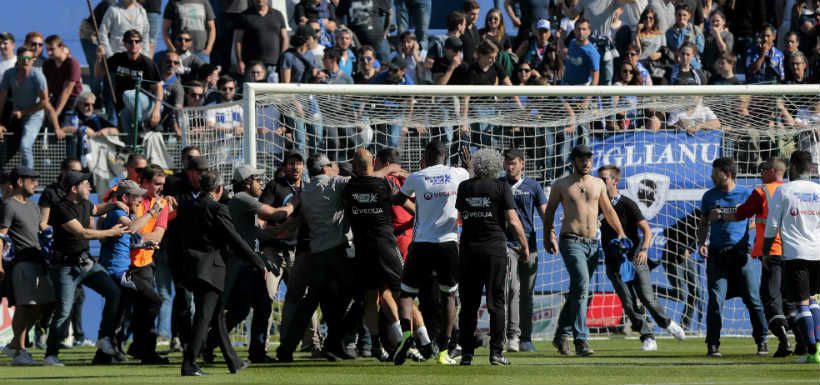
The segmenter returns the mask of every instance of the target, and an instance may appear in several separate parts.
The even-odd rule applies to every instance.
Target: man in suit
[[[225,325],[224,304],[220,297],[225,285],[226,267],[225,255],[233,255],[245,259],[258,270],[258,274],[264,274],[267,265],[250,247],[237,232],[233,224],[227,207],[218,202],[223,191],[219,174],[214,171],[204,171],[199,180],[199,193],[197,197],[184,203],[180,206],[176,220],[180,226],[182,234],[176,248],[186,268],[182,278],[184,285],[192,291],[194,296],[195,312],[191,340],[185,350],[181,372],[182,376],[200,376],[205,375],[195,363],[206,341],[210,326],[215,329],[219,337],[219,345],[230,372],[235,373],[246,366],[245,362],[240,361],[231,345]],[[225,253],[226,247],[230,247],[232,254]]]

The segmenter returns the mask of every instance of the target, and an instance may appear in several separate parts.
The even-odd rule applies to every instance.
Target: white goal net
[[[416,172],[423,147],[432,139],[442,140],[451,150],[451,162],[457,162],[457,149],[491,147],[500,150],[516,147],[526,153],[525,173],[548,189],[553,180],[569,172],[568,153],[575,144],[586,143],[593,149],[595,168],[609,163],[623,168],[620,190],[639,204],[654,233],[650,256],[656,266],[652,272],[653,287],[668,316],[682,324],[690,333],[705,332],[706,289],[705,262],[697,255],[695,244],[698,211],[702,194],[711,187],[711,162],[718,157],[732,157],[739,166],[738,184],[750,186],[760,185],[758,164],[771,157],[787,158],[796,149],[812,151],[815,162],[820,161],[820,85],[801,86],[657,87],[553,87],[351,86],[246,84],[244,108],[236,104],[183,111],[184,143],[201,147],[203,154],[227,176],[237,163],[250,163],[266,169],[267,177],[272,179],[286,151],[293,149],[306,154],[321,151],[340,162],[348,161],[357,147],[367,147],[374,152],[390,146],[400,150],[403,167]],[[539,254],[533,329],[534,337],[551,337],[569,280],[561,257],[544,253],[538,225]],[[629,329],[601,261],[590,282],[591,300],[588,315],[588,325],[601,334]],[[727,300],[723,311],[724,333],[751,334],[748,314],[740,299]],[[754,268],[760,271],[760,263],[753,260]]]

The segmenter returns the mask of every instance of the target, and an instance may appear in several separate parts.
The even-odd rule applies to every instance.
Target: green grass
[[[492,367],[488,365],[486,349],[480,349],[472,367],[443,367],[430,362],[418,364],[410,361],[400,368],[365,358],[335,364],[298,355],[294,363],[252,366],[236,375],[230,375],[222,362],[203,368],[210,375],[202,378],[183,378],[179,376],[180,354],[171,355],[173,365],[157,366],[141,366],[134,363],[112,366],[89,366],[94,351],[89,348],[62,351],[61,358],[67,367],[10,367],[7,358],[0,359],[0,383],[7,384],[27,383],[32,384],[218,384],[430,384],[820,384],[820,365],[794,364],[796,358],[792,356],[785,358],[757,357],[751,338],[723,338],[721,349],[724,357],[717,359],[707,358],[701,337],[692,337],[682,344],[670,339],[659,340],[659,351],[646,353],[640,350],[640,342],[633,339],[594,340],[590,343],[597,353],[592,357],[561,357],[545,342],[537,343],[537,353],[509,353],[512,367]],[[42,358],[42,351],[33,351],[37,360]]]

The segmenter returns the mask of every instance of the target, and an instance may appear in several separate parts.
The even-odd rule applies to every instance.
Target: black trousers
[[[171,321],[172,335],[179,338],[182,345],[184,346],[190,343],[193,318],[193,292],[182,285],[176,284],[174,288],[175,293],[172,302],[172,317]]]
[[[226,317],[226,330],[232,330],[247,317],[252,307],[254,311],[250,328],[251,338],[248,353],[250,358],[265,356],[267,339],[269,332],[269,321],[272,310],[272,302],[268,296],[267,289],[263,274],[250,265],[242,264],[238,266],[232,266],[228,268],[228,276],[226,280],[226,289],[223,295],[227,308]],[[211,329],[208,339],[208,350],[214,349],[218,343],[218,337],[216,329]],[[227,285],[233,281],[230,290]]]
[[[782,293],[783,269],[783,260],[782,256],[770,256],[766,262],[762,263],[760,293],[760,297],[764,307],[764,311],[770,325],[770,330],[776,334],[780,332],[774,328],[787,327],[786,318],[784,314],[788,314],[797,309],[794,302],[784,299]]]
[[[137,290],[122,289],[123,297],[121,304],[123,309],[133,309],[133,314],[129,317],[131,321],[130,325],[134,338],[130,351],[134,352],[137,357],[146,357],[155,354],[157,336],[155,322],[163,301],[156,291],[154,277],[154,269],[152,265],[132,269],[131,278]]]
[[[505,287],[507,268],[506,246],[504,244],[497,250],[484,246],[475,248],[462,244],[460,252],[460,270],[459,295],[461,303],[461,310],[459,315],[460,342],[464,355],[473,355],[475,348],[475,335],[478,319],[478,312],[481,302],[482,293],[486,289],[486,300],[487,308],[490,318],[490,353],[501,353],[503,349],[506,322],[505,307]]]
[[[231,344],[226,327],[224,313],[224,302],[220,291],[206,283],[200,281],[192,286],[195,308],[194,318],[191,339],[185,350],[183,357],[182,369],[183,373],[197,370],[196,360],[205,344],[208,336],[209,329],[213,328],[216,332],[218,337],[218,344],[230,372],[235,373],[242,364]]]
[[[352,270],[354,261],[345,256],[346,246],[341,245],[332,249],[313,254],[305,255],[304,261],[309,265],[308,274],[307,289],[295,305],[293,312],[289,319],[289,324],[285,329],[276,353],[281,357],[292,355],[303,336],[305,330],[316,308],[321,304],[324,318],[328,326],[328,334],[325,343],[326,349],[333,351],[341,349],[341,341],[346,331],[345,316],[349,311],[352,303],[354,275]]]

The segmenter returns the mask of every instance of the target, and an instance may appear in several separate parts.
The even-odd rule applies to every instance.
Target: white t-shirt
[[[469,174],[466,169],[441,165],[435,165],[413,173],[409,175],[401,189],[402,193],[408,197],[416,194],[416,211],[414,229],[414,242],[440,243],[458,240],[457,227],[458,212],[455,207],[458,185],[463,181],[469,179]]]
[[[710,108],[699,103],[694,109],[686,111],[671,113],[667,123],[669,126],[673,126],[679,121],[683,121],[686,126],[694,125],[701,123],[705,123],[709,121],[719,119]]]
[[[783,259],[788,260],[799,259],[815,261],[820,260],[820,184],[807,180],[797,180],[786,183],[778,188],[769,209],[765,234],[765,238],[774,238],[779,229],[782,243]]]
[[[12,56],[12,57],[8,59],[4,59],[0,58],[0,78],[2,77],[5,72],[9,69],[14,67],[16,64],[16,56]]]
[[[241,105],[233,105],[227,107],[217,108],[213,108],[206,111],[206,119],[208,126],[215,127],[224,132],[225,136],[228,137],[233,135],[232,131],[234,128],[241,127],[243,122],[243,110]]]

